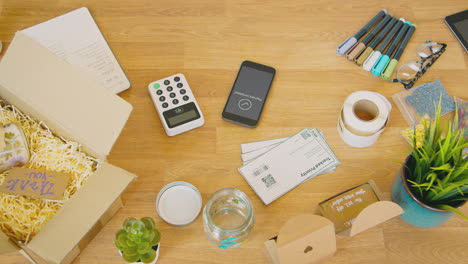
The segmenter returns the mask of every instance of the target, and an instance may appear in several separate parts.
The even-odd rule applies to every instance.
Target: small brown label
[[[70,179],[70,174],[65,173],[34,169],[16,167],[11,169],[0,187],[0,192],[21,195],[26,195],[39,198],[53,200],[62,200],[64,192]]]

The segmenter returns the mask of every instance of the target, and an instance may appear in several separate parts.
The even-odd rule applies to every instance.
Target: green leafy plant
[[[132,218],[127,218],[123,224],[123,228],[116,233],[115,242],[116,247],[120,250],[124,259],[128,262],[136,262],[140,261],[144,263],[150,263],[156,258],[156,251],[152,248],[160,242],[161,236],[160,232],[155,227],[155,223],[153,219],[149,217],[144,217],[139,220]]]
[[[424,125],[424,134],[421,142],[417,142],[416,129],[415,130],[411,147],[412,152],[410,157],[405,164],[406,170],[406,176],[411,191],[419,201],[434,208],[448,210],[456,213],[468,220],[468,217],[456,208],[468,200],[468,158],[463,154],[464,148],[468,147],[468,141],[463,136],[465,131],[458,129],[458,114],[456,110],[455,117],[447,122],[442,122],[440,117],[441,107],[440,102],[433,122],[422,122]]]

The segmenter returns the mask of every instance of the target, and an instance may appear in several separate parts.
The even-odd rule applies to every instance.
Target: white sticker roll
[[[341,112],[340,113],[337,126],[339,134],[346,143],[354,147],[366,147],[375,143],[379,136],[384,130],[389,118],[392,107],[390,102],[382,95],[374,92],[366,91],[361,91],[350,94],[346,99]]]

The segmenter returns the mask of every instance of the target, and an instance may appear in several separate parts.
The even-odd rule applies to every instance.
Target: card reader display
[[[175,108],[168,111],[163,112],[163,115],[169,127],[169,128],[173,128],[177,126],[181,125],[196,119],[200,118],[200,115],[194,103],[192,102]]]

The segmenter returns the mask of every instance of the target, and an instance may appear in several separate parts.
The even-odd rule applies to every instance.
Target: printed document
[[[88,74],[103,86],[111,90],[116,94],[130,88],[130,83],[91,15],[89,11],[86,7],[82,7],[71,12],[26,29],[22,30],[23,33],[47,48],[55,54]]]

